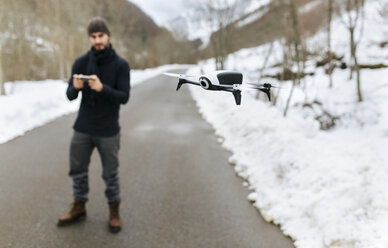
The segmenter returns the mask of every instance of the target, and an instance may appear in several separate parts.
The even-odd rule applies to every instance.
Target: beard
[[[108,45],[104,44],[100,43],[101,44],[95,44],[94,47],[95,49],[100,51],[105,49],[107,46]]]

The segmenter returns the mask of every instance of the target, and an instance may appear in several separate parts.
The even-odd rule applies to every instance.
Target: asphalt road
[[[90,199],[87,205],[88,216],[85,221],[66,227],[56,227],[56,219],[66,213],[72,200],[70,179],[67,175],[68,171],[68,155],[73,123],[76,115],[72,114],[58,119],[21,137],[0,146],[0,247],[133,247],[137,248],[164,247],[200,248],[231,247],[284,248],[293,247],[292,241],[283,235],[277,226],[264,222],[259,213],[247,200],[248,190],[242,186],[242,180],[235,175],[233,169],[227,162],[230,154],[221,148],[210,125],[201,118],[187,88],[183,86],[180,92],[175,92],[176,83],[174,79],[160,76],[132,89],[130,102],[121,109],[122,140],[120,154],[120,170],[122,199],[121,210],[123,229],[119,234],[110,234],[107,227],[108,209],[104,195],[104,185],[101,175],[101,168],[98,152],[94,151],[90,168]]]

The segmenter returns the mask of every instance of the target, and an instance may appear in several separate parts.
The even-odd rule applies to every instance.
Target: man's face
[[[106,48],[109,44],[109,36],[106,34],[102,32],[94,32],[96,33],[92,33],[89,37],[91,43],[93,47],[97,50],[102,50]]]

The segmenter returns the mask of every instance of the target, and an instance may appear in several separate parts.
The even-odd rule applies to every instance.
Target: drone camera
[[[199,81],[200,81],[200,86],[205,89],[209,89],[211,84],[210,83],[210,82],[207,78],[203,77],[201,77]]]

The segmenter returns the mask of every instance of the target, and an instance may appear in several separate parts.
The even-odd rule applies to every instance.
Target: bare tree
[[[268,64],[270,58],[273,53],[274,42],[271,42],[267,50],[266,51],[266,55],[264,57],[263,63],[260,69],[259,70],[259,80],[260,82],[263,77],[264,70],[267,68]]]
[[[173,50],[174,54],[172,59],[165,59],[170,56],[171,51],[163,48],[163,44],[159,44],[157,49],[158,53],[154,55],[156,40],[167,42],[171,48],[180,42],[168,38],[168,34],[164,34],[158,26],[136,6],[127,0],[69,0],[65,1],[57,0],[0,0],[0,94],[4,94],[3,81],[28,80],[38,80],[48,78],[64,78],[69,76],[72,63],[76,57],[82,54],[89,48],[89,44],[85,27],[90,19],[94,16],[102,16],[108,21],[112,34],[112,42],[117,52],[131,62],[132,68],[142,68],[159,65],[164,62],[175,62],[179,59],[188,58],[177,55],[177,49]]]
[[[224,69],[226,56],[229,52],[230,44],[231,40],[229,36],[232,31],[233,33],[234,26],[230,24],[243,12],[246,0],[241,1],[233,0],[198,0],[194,5],[196,14],[195,17],[196,21],[204,28],[208,29],[212,34],[209,41],[216,61],[216,69]]]
[[[4,9],[5,9],[4,2],[2,1],[0,1],[0,95],[5,95],[4,81],[3,72],[3,67],[2,63],[3,59],[2,58],[4,38],[5,37],[4,35],[6,23]]]
[[[273,53],[274,42],[271,42],[268,48],[267,50],[266,48],[266,55],[265,53],[264,59],[262,65],[259,69],[259,74],[258,81],[261,82],[262,78],[263,78],[265,69],[267,68],[268,64],[270,58]],[[259,90],[256,95],[256,99],[259,99],[260,95],[262,95],[262,94]],[[276,99],[274,99],[273,104],[274,106],[276,103]]]
[[[304,47],[302,43],[302,37],[300,29],[298,11],[294,0],[287,0],[286,5],[287,3],[289,11],[286,15],[285,21],[285,25],[288,26],[286,34],[286,40],[285,44],[287,48],[283,50],[289,54],[284,56],[287,60],[287,64],[291,62],[290,68],[291,68],[291,78],[293,83],[290,92],[289,96],[287,100],[284,112],[284,116],[286,116],[288,111],[295,87],[301,83],[301,79],[304,74],[305,62]],[[295,66],[297,70],[295,74],[292,70]]]
[[[189,37],[188,31],[189,29],[187,21],[184,17],[178,16],[180,17],[177,17],[168,21],[168,23],[169,29],[176,40],[180,41],[184,41],[188,40],[188,35]]]
[[[19,1],[12,1],[7,4],[7,9],[9,12],[7,15],[7,20],[9,23],[7,30],[8,32],[12,33],[12,35],[7,43],[7,49],[12,48],[13,52],[12,56],[13,62],[17,65],[24,59],[27,60],[26,56],[27,54],[25,49],[26,39],[27,29],[26,31],[26,26],[28,15],[21,15],[20,13],[24,12],[24,8],[23,4]],[[12,80],[19,79],[26,73],[27,68],[21,66],[13,66],[12,69],[14,75]]]
[[[363,101],[362,91],[361,88],[360,67],[358,62],[357,51],[358,44],[361,37],[362,31],[360,27],[362,21],[362,13],[365,0],[346,0],[340,3],[340,11],[342,11],[342,21],[348,30],[349,32],[350,52],[352,65],[350,71],[350,78],[352,78],[353,72],[356,71],[356,76],[357,96],[359,102]],[[356,36],[357,29],[360,34],[357,41]]]
[[[328,14],[327,33],[327,55],[329,59],[329,68],[328,72],[329,80],[329,86],[331,89],[333,85],[333,81],[332,74],[334,69],[333,66],[332,55],[331,57],[332,52],[331,43],[331,29],[333,13],[333,0],[328,0]]]
[[[4,84],[5,82],[3,80],[3,74],[2,57],[2,43],[0,40],[0,95],[4,95],[6,94]]]

